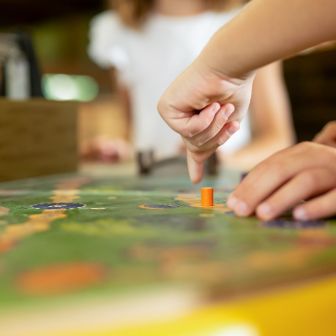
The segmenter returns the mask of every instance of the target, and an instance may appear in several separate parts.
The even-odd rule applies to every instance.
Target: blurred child
[[[91,27],[89,54],[96,63],[107,69],[113,68],[117,69],[119,91],[124,103],[129,126],[132,130],[134,147],[137,152],[154,151],[156,160],[177,155],[181,148],[181,138],[169,129],[157,112],[157,102],[169,83],[188,65],[196,58],[214,32],[236,15],[238,9],[222,11],[229,0],[116,0],[112,4],[115,10],[106,11],[93,19]],[[231,165],[248,168],[277,150],[290,145],[293,140],[288,101],[282,78],[281,65],[277,63],[266,67],[259,71],[255,82],[250,115],[241,125],[240,132],[231,138],[221,149],[221,155],[224,161]]]

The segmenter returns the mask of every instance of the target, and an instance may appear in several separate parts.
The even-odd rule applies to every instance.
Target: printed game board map
[[[238,219],[225,206],[225,199],[236,182],[230,177],[205,181],[215,187],[215,206],[211,209],[200,208],[199,187],[192,187],[186,177],[165,178],[156,176],[144,178],[99,178],[75,175],[26,180],[0,184],[0,312],[11,308],[71,299],[84,294],[102,295],[139,290],[157,286],[191,286],[201,291],[205,301],[218,300],[259,290],[336,272],[336,220],[301,223],[287,218],[264,223],[254,218]]]

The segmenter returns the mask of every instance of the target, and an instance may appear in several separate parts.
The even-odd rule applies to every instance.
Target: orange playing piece
[[[205,187],[201,189],[201,203],[202,207],[213,207],[214,205],[214,189],[210,187]]]

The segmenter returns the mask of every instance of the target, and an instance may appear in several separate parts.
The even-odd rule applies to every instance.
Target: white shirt
[[[157,158],[169,157],[175,154],[181,141],[179,136],[166,125],[157,112],[157,103],[161,95],[173,80],[197,57],[212,35],[235,15],[237,11],[224,13],[208,12],[188,17],[172,17],[155,14],[151,15],[141,29],[137,31],[126,27],[121,21],[117,14],[111,11],[107,11],[95,17],[91,24],[89,52],[92,59],[103,68],[116,67],[118,71],[120,79],[129,89],[134,123],[134,143],[137,151],[153,149]],[[240,148],[250,140],[250,130],[248,118],[241,124],[241,128],[223,147],[224,152],[231,152]]]

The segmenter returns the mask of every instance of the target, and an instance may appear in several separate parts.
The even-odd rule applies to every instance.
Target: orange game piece
[[[201,203],[202,207],[213,207],[214,203],[214,189],[210,187],[205,187],[201,188]]]

